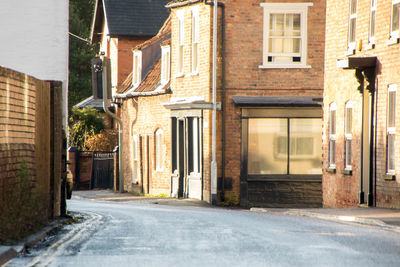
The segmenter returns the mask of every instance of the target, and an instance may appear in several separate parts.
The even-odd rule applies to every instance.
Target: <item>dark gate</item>
[[[93,164],[91,180],[90,185],[90,189],[99,188],[106,189],[110,188],[111,189],[113,188],[114,172],[114,152],[93,152]]]

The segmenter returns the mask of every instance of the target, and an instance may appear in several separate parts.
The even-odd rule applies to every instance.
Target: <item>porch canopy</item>
[[[322,102],[322,98],[318,96],[242,96],[236,95],[232,97],[232,99],[234,104],[238,106],[252,106],[273,107],[321,107]]]

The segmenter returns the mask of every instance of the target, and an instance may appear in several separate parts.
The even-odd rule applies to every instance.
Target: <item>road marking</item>
[[[99,224],[101,219],[104,217],[100,215],[95,213],[84,212],[90,216],[90,218],[84,221],[80,226],[73,229],[66,234],[59,240],[47,248],[45,252],[35,257],[27,266],[48,266],[51,262],[63,249],[65,247],[81,236],[82,233],[93,227],[94,224]]]

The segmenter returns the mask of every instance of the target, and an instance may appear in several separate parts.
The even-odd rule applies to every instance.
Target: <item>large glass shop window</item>
[[[321,137],[321,118],[255,118],[249,119],[248,148],[248,174],[262,175],[277,174],[282,175],[321,174],[321,158],[322,152],[321,148],[322,144]]]

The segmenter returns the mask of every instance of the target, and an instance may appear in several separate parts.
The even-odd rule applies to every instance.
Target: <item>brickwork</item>
[[[170,94],[155,96],[146,96],[126,99],[122,102],[121,109],[121,117],[125,127],[123,132],[124,146],[123,160],[124,186],[125,190],[132,191],[140,191],[143,186],[144,192],[152,195],[165,194],[169,195],[171,190],[171,121],[169,111],[161,104],[169,102]],[[155,133],[159,128],[163,133],[162,141],[163,145],[162,155],[163,161],[161,170],[156,170],[155,165]],[[137,185],[133,179],[133,137],[137,138],[137,162],[138,166]],[[147,151],[146,138],[149,138],[149,151]],[[149,180],[149,192],[146,191]],[[142,140],[140,145],[140,136]],[[149,157],[147,159],[147,152]]]
[[[262,65],[263,45],[263,9],[259,3],[298,3],[304,1],[235,1],[225,0],[225,15],[226,36],[225,41],[225,55],[226,105],[225,109],[226,115],[226,137],[225,176],[233,179],[231,192],[227,191],[226,196],[237,201],[240,190],[241,120],[241,110],[233,104],[232,99],[233,95],[270,96],[322,96],[323,82],[324,50],[325,18],[325,1],[307,1],[314,4],[308,8],[307,55],[307,63],[311,68],[278,69],[263,69],[258,67]]]
[[[335,102],[337,106],[337,125],[336,174],[324,172],[323,177],[324,205],[334,207],[346,207],[358,205],[358,193],[360,189],[360,145],[362,100],[361,95],[357,90],[358,84],[354,70],[344,70],[336,67],[337,59],[346,59],[349,12],[349,0],[327,0],[327,15],[326,38],[324,101],[323,160],[325,169],[328,163],[328,112],[330,103]],[[389,84],[397,84],[399,92],[400,79],[398,59],[400,55],[399,44],[389,44],[391,9],[391,1],[377,1],[375,40],[375,48],[368,47],[368,38],[370,11],[370,0],[359,0],[357,3],[356,42],[362,44],[361,49],[357,49],[354,56],[358,57],[371,56],[377,56],[379,62],[376,84],[376,163],[376,179],[375,183],[376,193],[375,199],[377,207],[400,208],[400,179],[398,179],[400,162],[400,146],[396,145],[395,161],[396,167],[396,178],[392,180],[385,180],[387,158],[386,153],[387,91]],[[352,175],[344,175],[340,172],[344,169],[344,107],[347,100],[353,101],[353,133],[352,146],[353,156],[352,163],[353,167]],[[400,125],[399,98],[397,93],[396,125]],[[400,130],[397,126],[396,131],[396,143],[399,138]]]
[[[45,82],[12,70],[0,66],[0,197],[5,190],[12,189],[16,184],[19,170],[23,161],[28,164],[28,176],[34,183],[35,188],[42,193],[47,204],[48,209],[46,214],[50,217],[60,215],[60,186],[62,175],[62,158],[61,153],[62,149],[62,87],[60,82]]]

